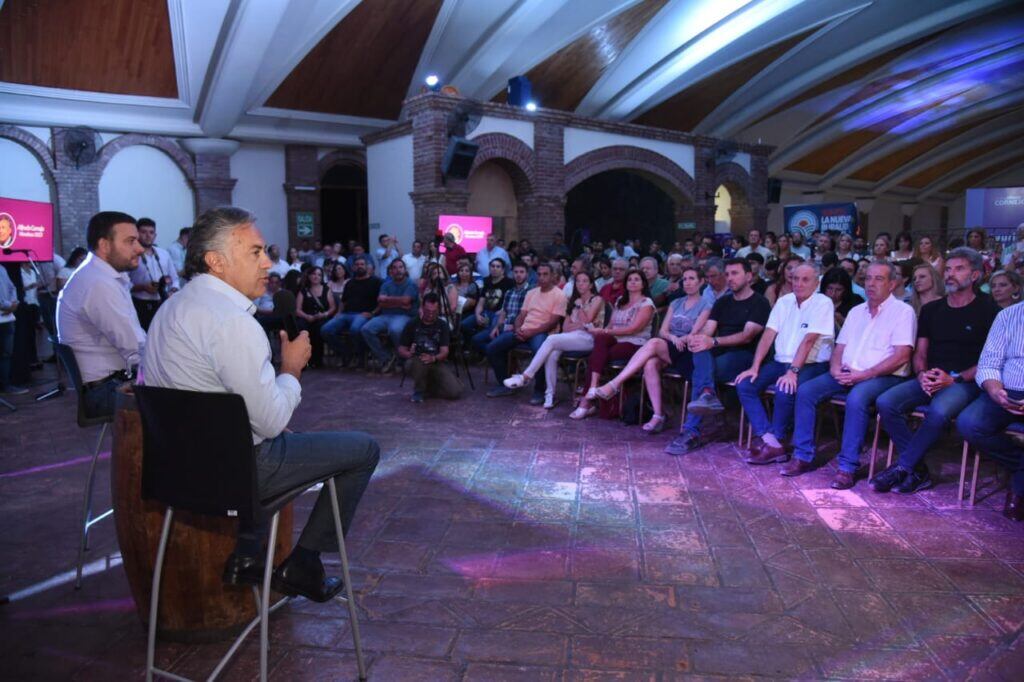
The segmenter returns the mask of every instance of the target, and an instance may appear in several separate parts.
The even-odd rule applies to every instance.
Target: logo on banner
[[[791,217],[787,226],[787,232],[791,233],[796,232],[801,232],[805,238],[810,238],[814,233],[818,231],[818,216],[815,212],[805,209],[796,211]]]
[[[464,236],[463,228],[457,223],[453,223],[448,226],[447,230],[447,234],[451,235],[455,241],[456,244],[460,244],[463,240]]]
[[[13,245],[16,237],[16,222],[13,217],[8,213],[0,213],[0,248],[8,248]]]

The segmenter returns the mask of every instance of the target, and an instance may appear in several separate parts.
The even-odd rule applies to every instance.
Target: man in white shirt
[[[276,273],[283,279],[292,268],[287,262],[280,257],[280,252],[279,248],[275,243],[267,247],[267,252],[270,262],[269,272]]]
[[[790,233],[790,238],[791,242],[790,251],[793,255],[798,255],[807,260],[811,260],[811,250],[809,246],[804,243],[805,241],[804,235],[800,230],[796,230]]]
[[[748,245],[741,248],[737,251],[734,257],[740,258],[744,258],[751,253],[759,253],[766,261],[774,256],[772,252],[762,245],[762,235],[759,229],[754,228],[748,231],[747,240],[748,238]]]
[[[179,278],[184,277],[184,267],[190,228],[186,226],[179,231],[179,237],[168,246],[168,251],[174,264],[175,270]]]
[[[148,218],[140,218],[137,223],[138,241],[143,250],[136,267],[130,272],[132,298],[143,330],[148,330],[153,317],[164,300],[180,288],[177,271],[169,253],[155,244],[157,230],[155,222]]]
[[[379,446],[368,434],[353,432],[290,433],[286,428],[301,398],[300,375],[312,352],[306,331],[292,341],[281,331],[281,373],[275,376],[268,339],[253,315],[254,303],[266,287],[270,266],[263,239],[250,212],[228,206],[208,211],[198,217],[190,238],[186,272],[193,277],[186,288],[161,308],[154,321],[143,361],[144,382],[148,385],[204,392],[230,392],[243,396],[250,419],[261,499],[270,498],[321,474],[335,476],[343,528],[347,532],[359,501],[379,459]],[[322,601],[330,600],[343,586],[338,578],[327,578],[319,554],[324,551],[338,551],[328,487],[324,486],[295,547],[289,557],[274,571],[273,588],[280,593]],[[263,528],[239,528],[238,545],[225,566],[224,581],[230,584],[257,584],[262,580]]]
[[[0,265],[0,393],[15,395],[27,393],[28,389],[10,384],[11,364],[13,356],[15,332],[15,312],[18,308],[19,302],[16,287],[4,267]]]
[[[848,489],[854,485],[864,436],[870,420],[870,411],[879,395],[903,381],[910,373],[910,362],[916,338],[916,317],[912,307],[891,296],[900,278],[899,269],[890,263],[871,263],[864,283],[868,301],[854,307],[847,316],[831,356],[829,372],[800,385],[797,392],[794,437],[794,458],[784,466],[781,472],[783,476],[796,476],[812,470],[815,451],[814,432],[818,403],[836,396],[844,396],[846,404],[841,447],[838,459],[839,469],[831,485],[835,489]]]
[[[422,275],[422,271],[426,260],[426,256],[423,251],[424,246],[421,240],[413,241],[410,253],[404,254],[400,260],[405,264],[409,279],[417,283]]]
[[[88,416],[113,415],[115,389],[129,379],[134,369],[140,362],[147,337],[141,326],[129,290],[131,285],[127,274],[137,267],[143,250],[134,218],[124,213],[107,211],[98,213],[91,218],[87,228],[87,244],[91,252],[72,275],[59,294],[56,317],[58,339],[73,349],[84,386],[83,398]]]
[[[486,248],[479,251],[476,255],[475,266],[475,270],[478,277],[484,279],[490,276],[490,262],[496,258],[500,258],[505,264],[505,272],[510,272],[512,268],[511,260],[507,251],[497,243],[497,237],[493,234],[488,234],[486,240]]]
[[[399,249],[397,239],[386,234],[382,234],[379,238],[379,246],[375,251],[376,261],[381,272],[387,272],[391,262],[400,258],[402,254]]]
[[[736,376],[736,389],[756,437],[746,461],[751,464],[768,464],[787,461],[789,457],[781,442],[792,428],[797,387],[827,371],[833,345],[834,327],[834,307],[829,297],[817,292],[818,279],[816,267],[803,262],[794,272],[792,279],[793,292],[781,297],[773,307],[756,350],[752,367]],[[775,385],[774,411],[770,420],[760,396],[768,387]],[[775,357],[765,365],[765,360],[774,343]]]

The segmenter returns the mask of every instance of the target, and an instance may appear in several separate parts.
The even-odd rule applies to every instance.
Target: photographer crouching
[[[253,315],[256,309],[252,301],[264,293],[271,264],[265,252],[265,242],[251,214],[240,208],[226,207],[205,211],[192,226],[185,267],[191,282],[159,308],[152,324],[143,361],[144,384],[200,392],[230,392],[243,396],[252,427],[260,496],[266,500],[320,474],[334,474],[343,529],[347,533],[360,499],[379,461],[379,446],[368,434],[355,432],[291,433],[285,429],[302,396],[299,379],[312,351],[306,331],[291,341],[281,332],[281,372],[275,376],[268,337]],[[338,551],[328,486],[323,487],[293,552],[273,573],[273,588],[280,593],[322,602],[330,599],[343,588],[340,578],[326,577],[319,553]],[[265,527],[240,527],[236,549],[225,564],[224,581],[230,584],[261,584]]]

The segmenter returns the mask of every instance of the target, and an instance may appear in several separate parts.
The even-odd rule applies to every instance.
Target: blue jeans
[[[921,387],[917,379],[912,378],[888,390],[877,399],[876,407],[881,417],[883,426],[889,435],[899,456],[898,464],[909,471],[919,463],[952,420],[970,403],[978,396],[981,390],[974,382],[954,383],[930,397]],[[922,406],[926,406],[925,418],[917,430],[912,432],[907,423],[906,415]]]
[[[753,361],[753,353],[747,350],[730,350],[716,356],[710,351],[704,351],[692,354],[693,370],[691,382],[692,388],[691,395],[695,398],[699,396],[706,390],[714,390],[716,382],[726,382],[731,381],[741,372],[750,367]],[[699,436],[702,416],[689,412],[681,430]]]
[[[475,337],[482,333],[480,330],[483,329],[485,333],[489,333],[493,327],[497,317],[497,313],[485,310],[482,313],[488,322],[484,327],[480,327],[477,322],[475,314],[468,316],[460,322],[460,327],[467,349],[471,344],[478,347],[479,351],[483,354],[485,345],[479,346],[475,342]]]
[[[496,379],[499,384],[508,378],[508,355],[510,351],[518,346],[528,347],[532,352],[536,353],[548,336],[546,333],[537,334],[529,338],[524,342],[518,340],[513,332],[503,332],[487,344],[485,352]],[[546,382],[543,374],[538,374],[534,381],[534,394],[543,396],[546,386]]]
[[[848,387],[837,382],[830,373],[825,373],[799,386],[796,397],[795,424],[793,441],[795,457],[806,462],[812,461],[815,453],[814,435],[818,403],[833,397],[844,396],[846,401],[841,447],[838,459],[840,470],[853,474],[859,467],[859,455],[870,419],[870,411],[879,395],[906,379],[891,375],[873,378]]]
[[[341,334],[348,333],[352,344],[352,351],[357,352],[361,350],[362,345],[361,328],[372,318],[366,317],[361,313],[349,312],[342,312],[324,324],[320,330],[321,337],[339,356],[347,353]]]
[[[770,421],[760,397],[765,390],[774,385],[787,371],[791,363],[783,363],[772,360],[766,363],[761,367],[757,377],[754,381],[746,379],[736,387],[737,393],[751,424],[755,436],[761,436],[770,432],[778,439],[783,439],[792,428],[795,408],[796,394],[775,390],[773,415]],[[804,364],[797,376],[798,386],[828,371],[828,363],[824,362]]]
[[[15,321],[0,324],[0,388],[8,388],[10,384],[10,376],[11,364],[13,353],[15,333]]]
[[[409,315],[399,314],[391,314],[387,315],[380,315],[372,319],[362,326],[360,333],[364,342],[377,360],[384,363],[389,357],[383,346],[378,335],[386,331],[391,341],[393,348],[397,349],[400,344],[401,335],[407,323],[413,318]]]
[[[986,392],[983,392],[959,414],[956,421],[957,429],[970,444],[1007,468],[1011,474],[1011,488],[1016,495],[1024,494],[1024,449],[1003,433],[1010,424],[1016,422],[1024,422],[1024,417],[1009,413],[993,401]],[[1018,400],[1024,398],[1024,391],[1008,391],[1009,397]]]
[[[335,482],[343,531],[347,534],[360,499],[378,463],[380,451],[377,442],[367,434],[359,432],[321,432],[317,433],[284,433],[273,439],[264,441],[256,447],[256,463],[259,494],[262,499],[272,498],[311,480],[327,475],[333,475]],[[333,552],[338,550],[328,485],[323,485],[297,544],[307,549],[324,552]],[[239,535],[253,534],[260,537],[262,528],[240,529]]]

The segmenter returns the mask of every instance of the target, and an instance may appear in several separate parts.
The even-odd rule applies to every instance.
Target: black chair
[[[101,448],[108,426],[113,420],[113,414],[94,417],[87,416],[85,407],[83,382],[73,349],[51,337],[51,342],[58,360],[71,380],[78,397],[77,406],[77,422],[80,427],[87,428],[97,425],[102,425],[91,460],[84,496],[81,530],[76,567],[75,589],[81,589],[84,555],[88,548],[88,537],[90,527],[111,515],[114,510],[108,509],[94,518],[92,516],[92,498],[97,464]]]
[[[270,607],[270,586],[280,509],[314,485],[326,482],[329,488],[346,595],[335,598],[348,608],[360,680],[366,680],[366,673],[334,480],[329,476],[318,477],[270,499],[259,499],[251,427],[243,398],[235,394],[204,393],[137,385],[135,391],[143,429],[143,458],[142,497],[167,505],[154,571],[149,615],[147,657],[147,681],[155,674],[181,679],[154,666],[156,629],[162,568],[175,510],[180,509],[199,514],[235,517],[252,524],[271,520],[262,588],[252,587],[257,607],[257,617],[247,625],[211,674],[211,680],[220,673],[254,627],[260,625],[260,662],[261,680],[267,680],[269,614],[289,601],[287,597]]]

